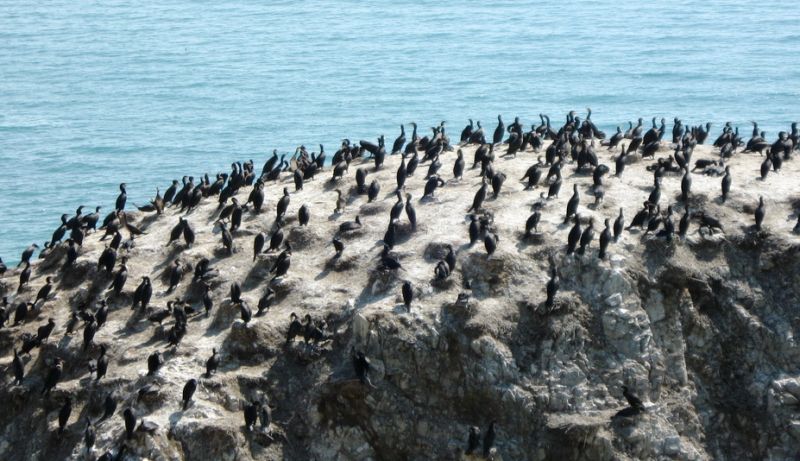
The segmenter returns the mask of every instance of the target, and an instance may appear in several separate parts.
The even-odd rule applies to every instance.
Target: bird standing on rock
[[[193,378],[188,380],[183,389],[182,396],[182,409],[185,411],[188,407],[189,403],[190,403],[195,392],[197,387],[197,380]]]
[[[402,286],[402,295],[404,304],[408,312],[410,312],[410,308],[413,297],[413,289],[412,285],[410,281],[405,281]]]
[[[760,231],[762,229],[762,225],[765,215],[766,208],[764,201],[763,196],[759,196],[759,203],[755,211],[755,222],[756,230]]]
[[[574,218],[574,224],[570,231],[568,235],[567,255],[571,255],[574,253],[580,239],[582,235],[582,230],[580,224],[580,216],[576,215]]]
[[[369,373],[371,368],[370,363],[363,351],[356,352],[354,346],[351,351],[354,369],[357,377],[361,383],[375,389],[375,386],[371,382],[369,378]]]

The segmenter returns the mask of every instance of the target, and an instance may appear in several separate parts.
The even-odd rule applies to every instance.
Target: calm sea
[[[27,244],[48,240],[62,213],[73,213],[77,205],[112,207],[119,181],[129,184],[129,202],[143,203],[173,178],[228,169],[232,160],[252,158],[259,167],[271,150],[293,151],[295,146],[324,144],[331,154],[343,137],[371,139],[383,132],[391,144],[402,123],[417,121],[423,129],[447,119],[452,136],[457,136],[469,116],[483,121],[491,133],[498,113],[530,123],[542,111],[560,123],[568,109],[594,108],[593,120],[606,130],[639,117],[680,117],[689,123],[733,121],[749,133],[749,120],[758,120],[770,136],[800,117],[800,10],[794,2],[702,1],[633,2],[598,0],[573,2],[365,1],[222,2],[163,0],[158,2],[1,0],[0,13],[0,256],[13,263]]]

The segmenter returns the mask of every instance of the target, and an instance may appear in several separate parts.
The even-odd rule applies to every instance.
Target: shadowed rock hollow
[[[189,213],[170,207],[162,215],[128,211],[129,221],[144,230],[131,249],[119,251],[114,272],[125,255],[129,279],[119,296],[106,290],[113,277],[96,267],[105,243],[102,231],[87,235],[74,266],[61,269],[66,253],[63,243],[33,263],[31,281],[17,293],[20,269],[9,269],[0,280],[0,290],[8,298],[7,321],[0,331],[0,367],[8,368],[0,394],[0,459],[84,459],[86,417],[92,419],[98,436],[89,458],[126,446],[125,459],[181,460],[320,459],[480,459],[464,453],[471,425],[485,433],[492,419],[498,423],[493,459],[789,459],[800,450],[800,352],[795,339],[800,323],[796,310],[800,292],[799,241],[792,232],[796,219],[798,163],[786,160],[780,172],[758,180],[762,156],[738,152],[730,161],[733,188],[724,204],[720,198],[720,177],[693,173],[690,206],[720,220],[726,231],[712,233],[694,217],[686,237],[668,239],[634,228],[609,245],[607,258],[598,259],[598,241],[605,217],[613,222],[622,207],[627,226],[653,188],[652,160],[631,161],[620,178],[613,175],[615,152],[596,146],[599,161],[612,169],[604,178],[605,198],[595,205],[590,172],[565,163],[560,196],[545,201],[547,165],[539,186],[527,191],[519,180],[540,154],[528,151],[504,158],[505,144],[495,150],[494,172],[508,176],[496,199],[490,190],[478,215],[490,217],[489,231],[500,238],[495,252],[488,257],[482,238],[469,246],[469,208],[481,183],[480,168],[471,169],[475,145],[462,147],[468,165],[462,180],[451,179],[456,152],[441,154],[443,186],[431,197],[422,198],[427,161],[404,184],[418,217],[415,231],[402,212],[392,253],[403,267],[392,271],[382,266],[381,254],[401,158],[395,154],[376,172],[370,159],[354,159],[344,177],[332,184],[330,166],[290,195],[284,234],[293,247],[289,273],[274,280],[269,271],[283,248],[253,257],[254,236],[264,231],[268,248],[283,187],[294,190],[291,171],[266,184],[262,213],[246,210],[229,255],[214,223],[219,212],[216,198],[205,198]],[[593,218],[595,237],[584,254],[566,255],[567,236],[573,224],[563,218],[575,183],[581,196],[577,210],[584,228]],[[190,307],[185,335],[176,348],[167,345],[175,320],[169,315],[160,326],[146,317],[175,299]],[[57,325],[47,341],[21,356],[26,375],[20,385],[13,384],[12,353],[50,317]],[[84,352],[82,321],[67,335],[71,311],[92,312],[107,297],[108,317]],[[286,339],[291,312],[324,325],[325,340],[316,347]],[[662,180],[661,212],[671,203],[676,232],[685,207],[679,201],[682,173],[666,172]],[[275,291],[271,307],[245,325],[230,295],[232,282],[240,283],[243,300],[254,312],[269,286]],[[251,401],[269,401],[272,421],[267,429],[245,430],[243,408]],[[192,271],[203,257],[218,274],[208,280],[214,305],[208,316],[203,313],[201,285],[192,281]],[[46,277],[53,277],[53,293],[14,326],[14,309],[22,302],[33,302]],[[131,309],[133,294],[143,275],[152,278],[153,294],[148,313]],[[371,388],[356,379],[350,349],[363,350],[371,362]],[[181,239],[164,247],[180,215],[186,218],[197,234],[190,248]],[[367,170],[366,186],[376,180],[382,187],[373,202],[356,193],[355,169]],[[41,396],[44,379],[56,357],[64,360],[63,374],[50,394]],[[98,357],[100,344],[108,348],[108,373],[98,382],[86,364]],[[436,280],[435,267],[447,255],[449,244],[456,253],[456,266],[445,280]],[[624,384],[645,403],[646,411],[625,416]],[[74,405],[63,435],[57,435],[58,413],[68,395]],[[561,275],[553,306],[547,306],[545,288],[553,268]],[[753,213],[760,195],[768,202],[762,231],[753,230]],[[171,264],[178,257],[188,274],[168,293]],[[191,377],[200,384],[186,410],[182,410],[182,388]],[[147,357],[159,350],[164,364],[154,376],[147,376]],[[542,213],[537,232],[525,238],[525,223],[535,208]],[[719,158],[718,148],[697,145],[692,160]],[[123,412],[128,407],[137,418],[137,429],[126,439]],[[407,313],[400,293],[403,281],[411,281],[414,298]],[[214,347],[218,352],[219,370],[205,377],[205,363]],[[108,394],[118,402],[114,415],[100,421]],[[310,224],[301,228],[296,218],[302,204],[311,210]],[[362,228],[343,234],[339,226],[360,216]],[[344,193],[346,208],[336,214],[336,188]],[[337,235],[346,246],[337,259],[331,241]],[[242,187],[235,195],[244,204],[252,187]],[[664,141],[656,157],[670,157],[671,147]]]

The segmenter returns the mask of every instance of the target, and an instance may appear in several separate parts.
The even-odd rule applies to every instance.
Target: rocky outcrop
[[[75,267],[64,271],[62,247],[36,262],[31,283],[16,294],[17,271],[10,270],[0,281],[11,306],[33,300],[46,275],[55,278],[54,294],[14,327],[11,320],[0,331],[1,365],[10,367],[0,393],[5,409],[0,415],[0,459],[92,459],[125,446],[125,459],[177,460],[323,459],[327,460],[482,459],[465,453],[470,426],[485,430],[495,420],[497,436],[491,455],[495,460],[606,459],[792,459],[800,449],[800,352],[795,339],[800,323],[796,310],[800,292],[800,240],[791,234],[794,199],[778,177],[765,184],[752,178],[759,161],[756,157],[734,158],[735,188],[726,204],[717,202],[718,178],[696,176],[693,187],[693,203],[724,221],[726,233],[709,234],[694,222],[687,238],[668,240],[633,229],[611,246],[605,261],[598,258],[595,240],[584,255],[565,255],[564,207],[569,195],[541,203],[538,193],[508,179],[498,198],[488,198],[483,207],[501,241],[490,257],[480,241],[468,245],[466,211],[481,180],[470,170],[462,181],[449,180],[432,199],[414,200],[419,225],[414,232],[403,215],[393,251],[403,268],[390,271],[380,265],[381,240],[393,201],[394,174],[401,159],[390,156],[381,171],[362,164],[385,190],[373,204],[350,188],[355,167],[339,184],[331,185],[325,171],[292,195],[284,231],[293,248],[291,269],[275,281],[270,273],[278,252],[252,256],[253,236],[274,230],[274,207],[290,174],[267,186],[267,201],[261,214],[246,211],[241,230],[234,233],[234,254],[221,251],[220,232],[212,229],[218,207],[212,198],[187,214],[173,209],[145,222],[139,212],[131,213],[146,231],[126,253],[129,278],[121,296],[105,290],[112,277],[98,271],[96,261],[105,245],[96,234],[88,236]],[[653,183],[644,161],[630,164],[621,179],[608,179],[604,202],[585,207],[592,177],[565,171],[565,182],[580,184],[582,219],[614,218],[621,206],[630,220]],[[175,321],[148,322],[146,313],[131,310],[132,294],[143,275],[154,280],[153,308],[178,299],[190,307],[186,335],[176,348],[166,344]],[[177,257],[191,269],[205,256],[218,274],[209,280],[214,306],[206,317],[201,302],[203,291],[189,273],[173,292],[163,275]],[[21,385],[12,384],[11,352],[51,316],[58,325],[49,339],[22,357],[26,375]],[[84,350],[81,321],[72,334],[65,332],[72,310],[91,310],[107,297],[109,318]],[[240,283],[243,300],[254,310],[269,286],[275,299],[265,313],[245,323],[229,295],[232,282]],[[300,337],[287,341],[291,313],[310,316],[325,334],[316,345]],[[749,229],[751,204],[768,189],[773,190],[764,232]],[[179,216],[187,217],[198,238],[190,248],[179,242],[163,248]],[[244,407],[261,401],[271,409],[269,425],[245,428]],[[511,160],[497,159],[495,169],[518,179],[533,161],[528,153]],[[63,375],[50,395],[41,396],[43,381],[56,356],[64,360]],[[353,349],[365,352],[371,364],[370,385],[358,380],[351,361]],[[433,267],[447,255],[447,244],[456,250],[456,266],[447,280],[435,280]],[[521,234],[533,202],[542,209],[541,233],[526,239]],[[108,348],[109,372],[98,381],[86,365],[97,358],[100,344]],[[545,287],[554,268],[562,281],[553,306],[545,306]],[[59,410],[68,395],[75,403],[64,434],[57,435]],[[643,401],[645,412],[626,413],[623,384]],[[674,204],[681,178],[666,175],[662,201]],[[198,380],[197,392],[184,411],[180,391],[190,377]],[[98,439],[90,451],[82,440],[87,418],[94,423]],[[344,214],[334,214],[335,188],[350,192]],[[303,203],[313,211],[310,225],[302,228],[293,217]],[[150,377],[146,358],[157,350],[163,355],[163,367]],[[340,233],[339,223],[360,216],[364,227],[353,233]],[[137,429],[127,438],[122,413],[128,407],[137,418]],[[407,312],[400,294],[403,282],[411,281],[415,298]],[[215,374],[205,375],[205,361],[216,348],[220,364]],[[419,197],[424,180],[418,172],[405,186]],[[345,244],[344,253],[336,259],[329,240],[337,234]],[[113,416],[101,420],[108,395],[118,403]],[[694,157],[714,157],[710,148],[698,146]],[[786,162],[781,175],[797,174],[797,164]],[[243,203],[250,191],[244,187],[237,195]],[[445,171],[456,156],[444,154]]]

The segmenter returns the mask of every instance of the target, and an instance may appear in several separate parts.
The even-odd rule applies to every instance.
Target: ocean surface
[[[239,1],[165,0],[158,2],[1,0],[0,13],[0,257],[13,264],[28,244],[48,240],[62,213],[73,213],[77,205],[113,207],[119,182],[128,183],[129,203],[143,204],[173,178],[227,170],[234,160],[253,159],[258,169],[272,149],[290,153],[301,143],[316,151],[321,142],[332,155],[342,138],[373,139],[383,132],[390,146],[402,123],[417,122],[423,130],[446,119],[451,137],[457,137],[469,117],[480,120],[491,134],[499,113],[509,122],[519,115],[526,124],[537,122],[541,111],[560,124],[566,111],[593,108],[593,121],[608,132],[639,117],[680,117],[687,123],[713,122],[712,138],[726,120],[736,123],[749,138],[749,119],[758,121],[770,138],[800,116],[800,10],[795,2],[702,1],[634,2],[599,0],[570,2],[374,1]]]

